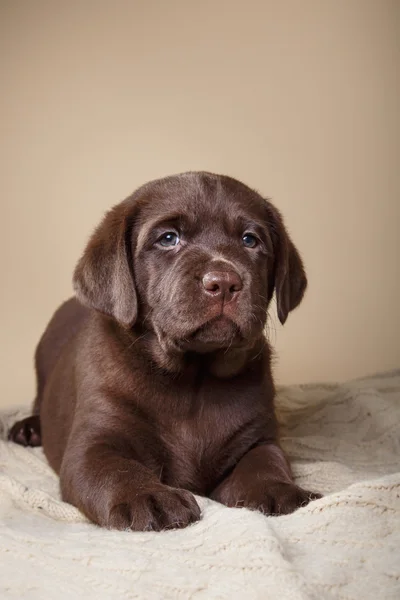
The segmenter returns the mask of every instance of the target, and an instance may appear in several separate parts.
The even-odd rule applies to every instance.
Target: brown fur
[[[43,445],[47,459],[60,478],[63,499],[75,505],[94,522],[110,528],[144,530],[186,526],[200,518],[200,510],[192,493],[208,496],[229,506],[245,506],[276,514],[291,512],[317,495],[296,487],[283,452],[278,445],[270,348],[264,336],[268,307],[275,290],[279,319],[284,324],[289,313],[301,302],[307,283],[302,261],[288,235],[279,212],[258,194],[234,179],[205,173],[188,173],[148,183],[107,214],[90,240],[73,276],[77,298],[70,299],[58,309],[45,331],[36,352],[38,388],[32,417],[15,424],[9,438],[24,445]],[[168,245],[162,236],[168,231],[180,236],[177,245]]]

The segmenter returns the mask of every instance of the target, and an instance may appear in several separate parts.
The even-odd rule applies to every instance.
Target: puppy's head
[[[124,327],[154,332],[165,351],[206,353],[226,348],[251,347],[262,334],[265,326],[268,306],[275,290],[279,318],[282,324],[302,299],[307,283],[302,261],[285,228],[279,211],[254,191],[232,178],[200,172],[177,175],[146,184],[108,213],[93,235],[75,270],[74,285],[78,299],[85,304],[115,319]]]

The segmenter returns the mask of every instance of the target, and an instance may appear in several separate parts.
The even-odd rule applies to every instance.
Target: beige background
[[[32,354],[36,343],[54,308],[71,293],[71,272],[87,238],[104,211],[146,180],[187,169],[204,169],[234,175],[269,196],[280,207],[308,268],[310,287],[305,301],[282,329],[274,318],[276,333],[271,334],[279,355],[276,370],[279,382],[343,379],[400,365],[400,337],[399,240],[400,210],[399,139],[400,2],[384,0],[200,1],[2,0],[0,42],[1,70],[1,282],[0,315],[1,322],[0,405],[25,402],[33,398]]]

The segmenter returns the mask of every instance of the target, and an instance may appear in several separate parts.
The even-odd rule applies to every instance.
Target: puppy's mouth
[[[188,335],[180,343],[183,349],[203,353],[212,351],[218,349],[230,347],[236,347],[242,345],[244,340],[239,327],[234,321],[225,315],[220,315],[207,321]]]

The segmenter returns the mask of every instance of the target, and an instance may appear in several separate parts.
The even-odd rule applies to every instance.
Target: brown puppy
[[[290,239],[277,209],[242,183],[228,177],[199,172],[183,174],[148,183],[108,213],[91,238],[75,270],[74,283],[77,299],[70,299],[57,310],[35,352],[38,388],[32,417],[15,424],[9,438],[24,445],[43,445],[48,462],[60,476],[62,496],[99,525],[117,529],[152,530],[186,526],[200,518],[200,510],[192,493],[208,496],[229,506],[250,507],[271,514],[286,514],[318,496],[294,484],[289,465],[277,441],[270,348],[264,336],[268,306],[275,290],[281,324],[302,299],[307,283],[301,259]]]

